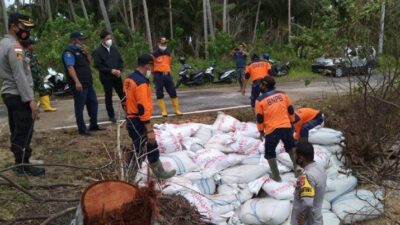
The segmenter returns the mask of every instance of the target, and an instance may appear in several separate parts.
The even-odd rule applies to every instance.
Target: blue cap
[[[73,31],[70,35],[71,40],[72,38],[85,39],[85,37],[83,33],[79,31]]]

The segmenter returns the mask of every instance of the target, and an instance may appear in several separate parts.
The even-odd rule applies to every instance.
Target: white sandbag
[[[175,169],[177,175],[194,171],[197,171],[201,169],[199,167],[191,157],[189,157],[189,152],[185,151],[179,151],[181,152],[177,152],[166,154],[161,154],[160,156],[160,160],[162,163],[165,170],[171,170]]]
[[[219,134],[215,134],[205,145],[205,148],[208,149],[212,149],[220,151],[225,153],[229,153],[232,152],[232,151],[229,146],[230,143],[234,142],[233,137],[233,133],[223,133]]]
[[[367,190],[358,190],[346,194],[341,196],[332,203],[332,211],[346,224],[351,224],[360,221],[368,220],[377,217],[383,213],[384,209],[383,205],[380,199],[382,198],[382,192],[379,191],[375,193]]]
[[[341,144],[329,145],[324,145],[325,148],[329,150],[332,154],[342,154],[343,152],[344,145],[342,142]]]
[[[248,137],[255,138],[255,139],[259,138],[260,134],[259,132],[256,124],[251,122],[242,122],[241,124],[240,122],[236,128],[236,131],[240,131],[240,132],[243,136]]]
[[[285,152],[278,154],[276,159],[277,159],[278,162],[291,169],[292,171],[293,167],[293,163],[291,159],[289,154]]]
[[[225,114],[226,113],[220,112],[218,112],[218,115],[216,120],[213,125],[214,128],[221,131],[226,132],[233,132],[237,129],[236,128],[240,123],[240,121],[233,117]]]
[[[234,141],[231,143],[229,143],[229,148],[230,152],[225,152],[228,153],[234,153],[246,155],[254,155],[259,153],[259,148],[260,150],[263,146],[263,142],[259,139],[257,139],[249,137],[244,136],[242,133],[237,131],[232,137]]]
[[[181,194],[184,197],[192,204],[196,207],[199,212],[204,218],[205,221],[207,221],[218,224],[222,223],[228,220],[234,213],[234,206],[232,205],[225,205],[221,206],[214,204],[213,203],[213,202],[202,195],[196,192],[188,192]]]
[[[314,149],[314,161],[319,165],[326,169],[327,168],[330,166],[330,160],[331,154],[325,147],[318,145],[313,145]]]
[[[248,186],[247,188],[241,189],[233,189],[231,190],[233,191],[220,193],[208,196],[208,197],[214,204],[218,205],[222,205],[233,204],[239,206],[240,204],[245,202],[249,200],[253,197],[253,193],[250,192]]]
[[[257,154],[257,155],[246,156],[241,160],[240,164],[243,165],[258,165],[260,161],[260,158],[264,156],[262,155]]]
[[[340,219],[332,212],[328,210],[323,209],[322,212],[323,217],[323,221],[324,225],[340,225]]]
[[[334,178],[329,178],[327,179],[327,183],[326,192],[324,198],[328,201],[332,203],[335,200],[344,194],[350,192],[354,190],[357,184],[357,178],[353,176],[340,175]]]
[[[201,171],[202,172],[193,172],[184,174],[183,177],[190,180],[195,187],[203,194],[211,195],[215,193],[216,191],[216,184],[212,174]]]
[[[160,153],[170,153],[180,151],[182,150],[182,147],[178,138],[169,131],[163,130],[155,130],[155,135],[158,146]]]
[[[293,196],[294,191],[296,182],[287,182],[281,181],[283,182],[277,182],[273,180],[268,176],[264,176],[250,183],[249,184],[249,188],[252,193],[257,194],[261,188],[272,198],[280,200],[293,199],[294,195]]]
[[[219,173],[221,182],[224,184],[238,184],[247,183],[255,180],[262,176],[266,175],[268,171],[269,170],[265,167],[260,165],[241,165],[233,167],[224,170]]]
[[[211,138],[213,136],[214,132],[213,127],[209,125],[202,125],[198,130],[193,136],[194,137],[199,139],[201,144],[205,145]]]
[[[192,184],[191,180],[188,179],[182,176],[175,176],[165,181],[167,182],[162,183],[162,192],[165,194],[175,194],[192,191],[200,191],[197,187]]]
[[[161,124],[158,124],[153,126],[157,129],[158,129],[171,132],[171,133],[179,139],[181,139],[185,137],[189,137],[196,133],[199,128],[200,128],[201,124],[197,123],[189,123],[177,125],[175,124],[170,124],[167,123],[159,125]]]
[[[193,137],[185,137],[181,139],[181,144],[183,148],[183,150],[191,151],[193,149],[194,151],[192,152],[197,152],[193,146],[199,146],[199,148],[201,148],[196,150],[204,149],[204,147],[201,143],[201,140],[199,138]]]
[[[240,208],[239,213],[239,217],[242,222],[246,224],[252,224],[256,225],[260,224],[278,225],[283,223],[288,218],[290,213],[291,213],[290,206],[291,205],[289,200],[278,200],[271,198],[256,198],[248,201],[243,204]]]
[[[342,132],[334,130],[334,129],[319,127],[317,127],[309,131],[309,136],[308,141],[313,144],[327,145],[331,145],[338,144],[344,140],[345,139]]]
[[[327,211],[331,210],[331,203],[329,202],[325,199],[323,201],[322,209],[325,210],[329,210]]]
[[[201,169],[206,169],[206,170],[218,172],[229,167],[231,167],[239,163],[242,159],[242,157],[240,157],[233,155],[227,155],[217,150],[210,149],[204,149],[194,153],[192,157],[196,163],[196,164],[200,166]]]

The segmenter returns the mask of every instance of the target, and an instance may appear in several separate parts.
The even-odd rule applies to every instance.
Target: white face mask
[[[164,51],[168,48],[165,46],[159,46],[159,49],[162,51]]]
[[[147,70],[146,73],[146,75],[145,75],[148,80],[150,78],[152,73],[151,70]]]
[[[105,44],[107,47],[111,47],[112,45],[112,39],[110,39],[106,41]]]

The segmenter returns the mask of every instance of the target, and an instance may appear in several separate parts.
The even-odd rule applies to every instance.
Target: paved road
[[[205,89],[201,90],[185,91],[178,92],[181,104],[181,110],[184,112],[193,112],[205,110],[210,110],[234,107],[244,107],[249,104],[250,86],[248,88],[246,96],[242,96],[237,87],[220,87],[222,88]],[[313,81],[306,87],[304,81],[289,82],[277,83],[277,89],[284,91],[290,96],[293,101],[306,98],[317,98],[339,92],[344,92],[348,90],[349,83],[347,78],[324,79]],[[73,99],[66,99],[64,100],[56,100],[51,103],[59,110],[54,113],[40,113],[40,119],[35,126],[35,130],[47,130],[57,128],[75,126]],[[108,120],[103,97],[99,97],[99,111],[98,118],[99,122],[105,122]],[[0,124],[7,123],[7,113],[4,105],[0,105]],[[171,103],[168,96],[166,99],[168,112],[173,112]],[[118,111],[117,97],[115,97],[114,105],[117,113]],[[372,79],[372,83],[376,83],[381,77],[377,76]],[[159,115],[158,106],[155,106],[155,115]],[[88,118],[85,112],[87,122]]]

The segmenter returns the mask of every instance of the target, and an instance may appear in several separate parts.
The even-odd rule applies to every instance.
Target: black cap
[[[106,30],[103,30],[100,34],[100,39],[103,39],[107,36],[112,34]]]
[[[308,142],[307,142],[302,141],[298,143],[296,147],[296,153],[298,156],[302,156],[306,158],[307,160],[312,161],[314,160],[314,150],[313,145]]]
[[[153,60],[152,56],[151,56],[147,54],[144,54],[138,57],[138,66],[141,66],[149,64],[153,64]]]
[[[257,54],[253,54],[251,58],[252,61],[256,61],[260,59],[260,58]]]
[[[28,28],[32,28],[34,27],[34,23],[33,22],[30,18],[31,17],[18,13],[11,13],[9,16],[8,21],[8,25],[21,23],[22,24],[26,27]]]
[[[83,33],[79,31],[73,31],[70,35],[71,40],[73,38],[82,39],[80,40],[85,39],[85,37]]]
[[[261,80],[261,83],[267,87],[267,88],[271,89],[275,88],[275,86],[276,82],[275,82],[274,78],[273,78],[269,76],[265,77]]]

